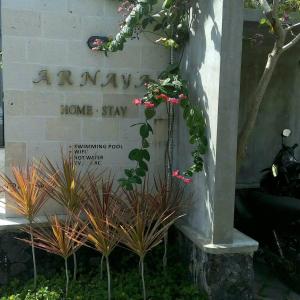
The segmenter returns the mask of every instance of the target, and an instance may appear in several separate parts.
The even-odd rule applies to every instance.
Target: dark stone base
[[[15,231],[0,231],[0,286],[6,285],[12,280],[26,281],[33,279],[33,266],[31,246],[23,241],[18,239],[29,239],[29,236],[25,233],[23,233],[16,229]],[[64,260],[60,257],[35,248],[37,267],[37,272],[38,276],[43,276],[50,278],[61,272],[64,266]],[[95,265],[100,265],[100,255],[95,251],[86,247],[82,247],[76,254],[77,257],[78,269],[81,273],[89,273],[91,269],[95,269]],[[70,272],[73,272],[73,258],[69,258],[69,264]]]
[[[183,255],[188,261],[190,270],[194,283],[207,293],[209,299],[216,300],[250,300],[254,299],[254,281],[253,258],[251,254],[210,254],[206,253],[194,245],[190,240],[180,233],[179,235],[180,247],[183,251]]]
[[[29,273],[27,272],[33,268],[28,265],[32,264],[32,257],[30,253],[30,246],[16,238],[17,235],[15,233],[7,232],[0,232],[0,285],[7,284],[10,279],[20,275],[22,277]],[[21,238],[25,236],[19,234],[18,237]]]

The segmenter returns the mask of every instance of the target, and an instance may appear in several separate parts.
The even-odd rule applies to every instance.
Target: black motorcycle
[[[237,190],[236,194],[235,217],[235,227],[259,242],[260,246],[259,254],[291,288],[300,292],[300,175],[300,164],[295,157],[294,151],[298,145],[289,146],[285,144],[285,140],[291,135],[290,129],[285,129],[282,134],[282,148],[276,156],[271,167],[264,169],[262,178],[260,182],[260,188],[244,189]]]
[[[294,144],[293,146],[289,146],[285,144],[285,139],[291,135],[291,130],[285,129],[282,133],[282,148],[276,156],[271,167],[261,170],[264,174],[260,182],[261,190],[267,193],[279,196],[288,196],[293,197],[300,198],[300,164],[295,157],[295,150],[298,146],[298,144]]]

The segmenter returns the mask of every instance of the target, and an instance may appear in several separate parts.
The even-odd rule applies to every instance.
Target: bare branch
[[[295,45],[296,43],[300,41],[300,35],[299,33],[296,37],[284,46],[282,48],[283,51],[285,51],[289,49]]]
[[[268,2],[266,1],[268,0],[259,0],[260,3],[263,8],[263,9],[266,15],[267,14],[268,14],[272,12],[272,10]]]

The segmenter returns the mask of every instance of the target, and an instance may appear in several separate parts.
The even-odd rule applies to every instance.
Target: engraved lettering
[[[88,116],[92,116],[93,114],[93,107],[89,105],[87,107],[86,113]]]
[[[119,87],[117,85],[117,78],[116,73],[109,73],[108,75],[107,73],[106,79],[107,77],[107,81],[105,83],[101,84],[101,87],[105,87],[111,84],[114,88],[115,88]]]
[[[128,89],[131,83],[131,74],[126,75],[122,74],[123,88],[124,89]]]
[[[47,85],[51,85],[51,82],[50,77],[48,71],[49,70],[42,70],[38,73],[38,77],[39,76],[37,80],[33,80],[33,83],[37,84],[41,82],[45,81]]]
[[[120,107],[122,114],[122,115],[124,118],[127,112],[127,107],[125,106],[126,107],[122,106]]]
[[[97,70],[93,77],[89,72],[85,72],[81,75],[82,79],[82,84],[81,82],[80,86],[86,86],[89,82],[93,84],[91,85],[96,85],[97,83],[97,77],[99,76],[97,76],[100,72],[100,70]]]
[[[118,107],[117,106],[114,112],[114,116],[120,116],[120,111]]]
[[[61,86],[65,86],[66,84],[71,85],[73,85],[73,82],[71,78],[72,74],[72,72],[68,70],[63,70],[59,72],[58,71],[57,77],[58,75],[59,79],[58,85]]]
[[[79,106],[81,105],[61,105],[61,115],[77,115],[88,116],[92,116],[93,114],[93,106],[87,105]]]

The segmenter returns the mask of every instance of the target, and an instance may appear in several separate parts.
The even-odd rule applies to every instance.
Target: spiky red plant
[[[37,280],[37,274],[35,253],[34,242],[32,232],[32,224],[34,220],[44,205],[46,201],[46,195],[47,195],[42,183],[41,178],[39,175],[39,166],[37,166],[32,163],[28,163],[26,167],[23,169],[19,167],[12,167],[12,178],[4,174],[0,174],[1,184],[2,189],[14,200],[14,203],[8,204],[11,208],[28,220],[29,224],[29,233],[31,238],[32,250],[32,254],[34,273],[34,288],[36,288]]]
[[[85,195],[87,186],[89,181],[90,171],[88,168],[84,171],[80,170],[76,165],[72,155],[66,154],[61,149],[61,160],[60,164],[54,165],[50,160],[46,158],[45,162],[42,163],[40,169],[45,187],[50,197],[65,208],[69,214],[78,214],[86,198]],[[74,252],[73,256],[74,266],[73,279],[76,280],[77,270],[77,262],[76,253]]]
[[[86,224],[81,221],[76,221],[77,218],[72,218],[68,216],[65,220],[61,220],[57,215],[48,218],[48,223],[49,221],[50,231],[48,227],[37,226],[31,229],[32,234],[35,240],[35,247],[48,252],[59,256],[63,258],[65,263],[66,281],[66,298],[68,294],[69,281],[68,266],[68,258],[76,252],[80,246],[82,246],[85,242],[85,236],[81,233],[86,229]],[[23,230],[27,233],[30,229],[25,227]],[[32,244],[32,241],[22,240],[28,243]]]
[[[109,179],[106,181],[102,180],[99,182],[95,177],[89,176],[90,181],[86,191],[86,201],[82,209],[85,214],[89,226],[87,226],[82,234],[86,241],[86,246],[93,248],[102,254],[106,261],[108,288],[108,299],[111,300],[111,279],[109,257],[111,253],[118,244],[117,217],[121,212],[115,197],[115,193],[113,190],[113,180]]]
[[[181,216],[170,210],[164,211],[160,209],[154,211],[152,202],[153,196],[147,190],[145,183],[141,189],[141,190],[136,189],[132,191],[128,191],[124,190],[124,198],[122,199],[123,205],[127,208],[123,218],[120,218],[121,222],[118,228],[118,232],[120,236],[120,241],[130,250],[139,256],[140,260],[140,267],[143,289],[143,298],[146,300],[146,288],[144,274],[144,262],[146,254],[161,243],[169,227]]]
[[[184,190],[182,186],[173,182],[169,185],[167,181],[160,178],[162,177],[155,178],[154,176],[154,191],[150,203],[152,207],[155,211],[159,210],[161,214],[162,213],[169,214],[173,214],[178,216],[182,215],[186,213],[187,209],[190,205],[190,201],[187,200],[184,196]],[[163,264],[164,270],[167,266],[168,234],[169,231],[167,230],[164,237],[164,249]]]

